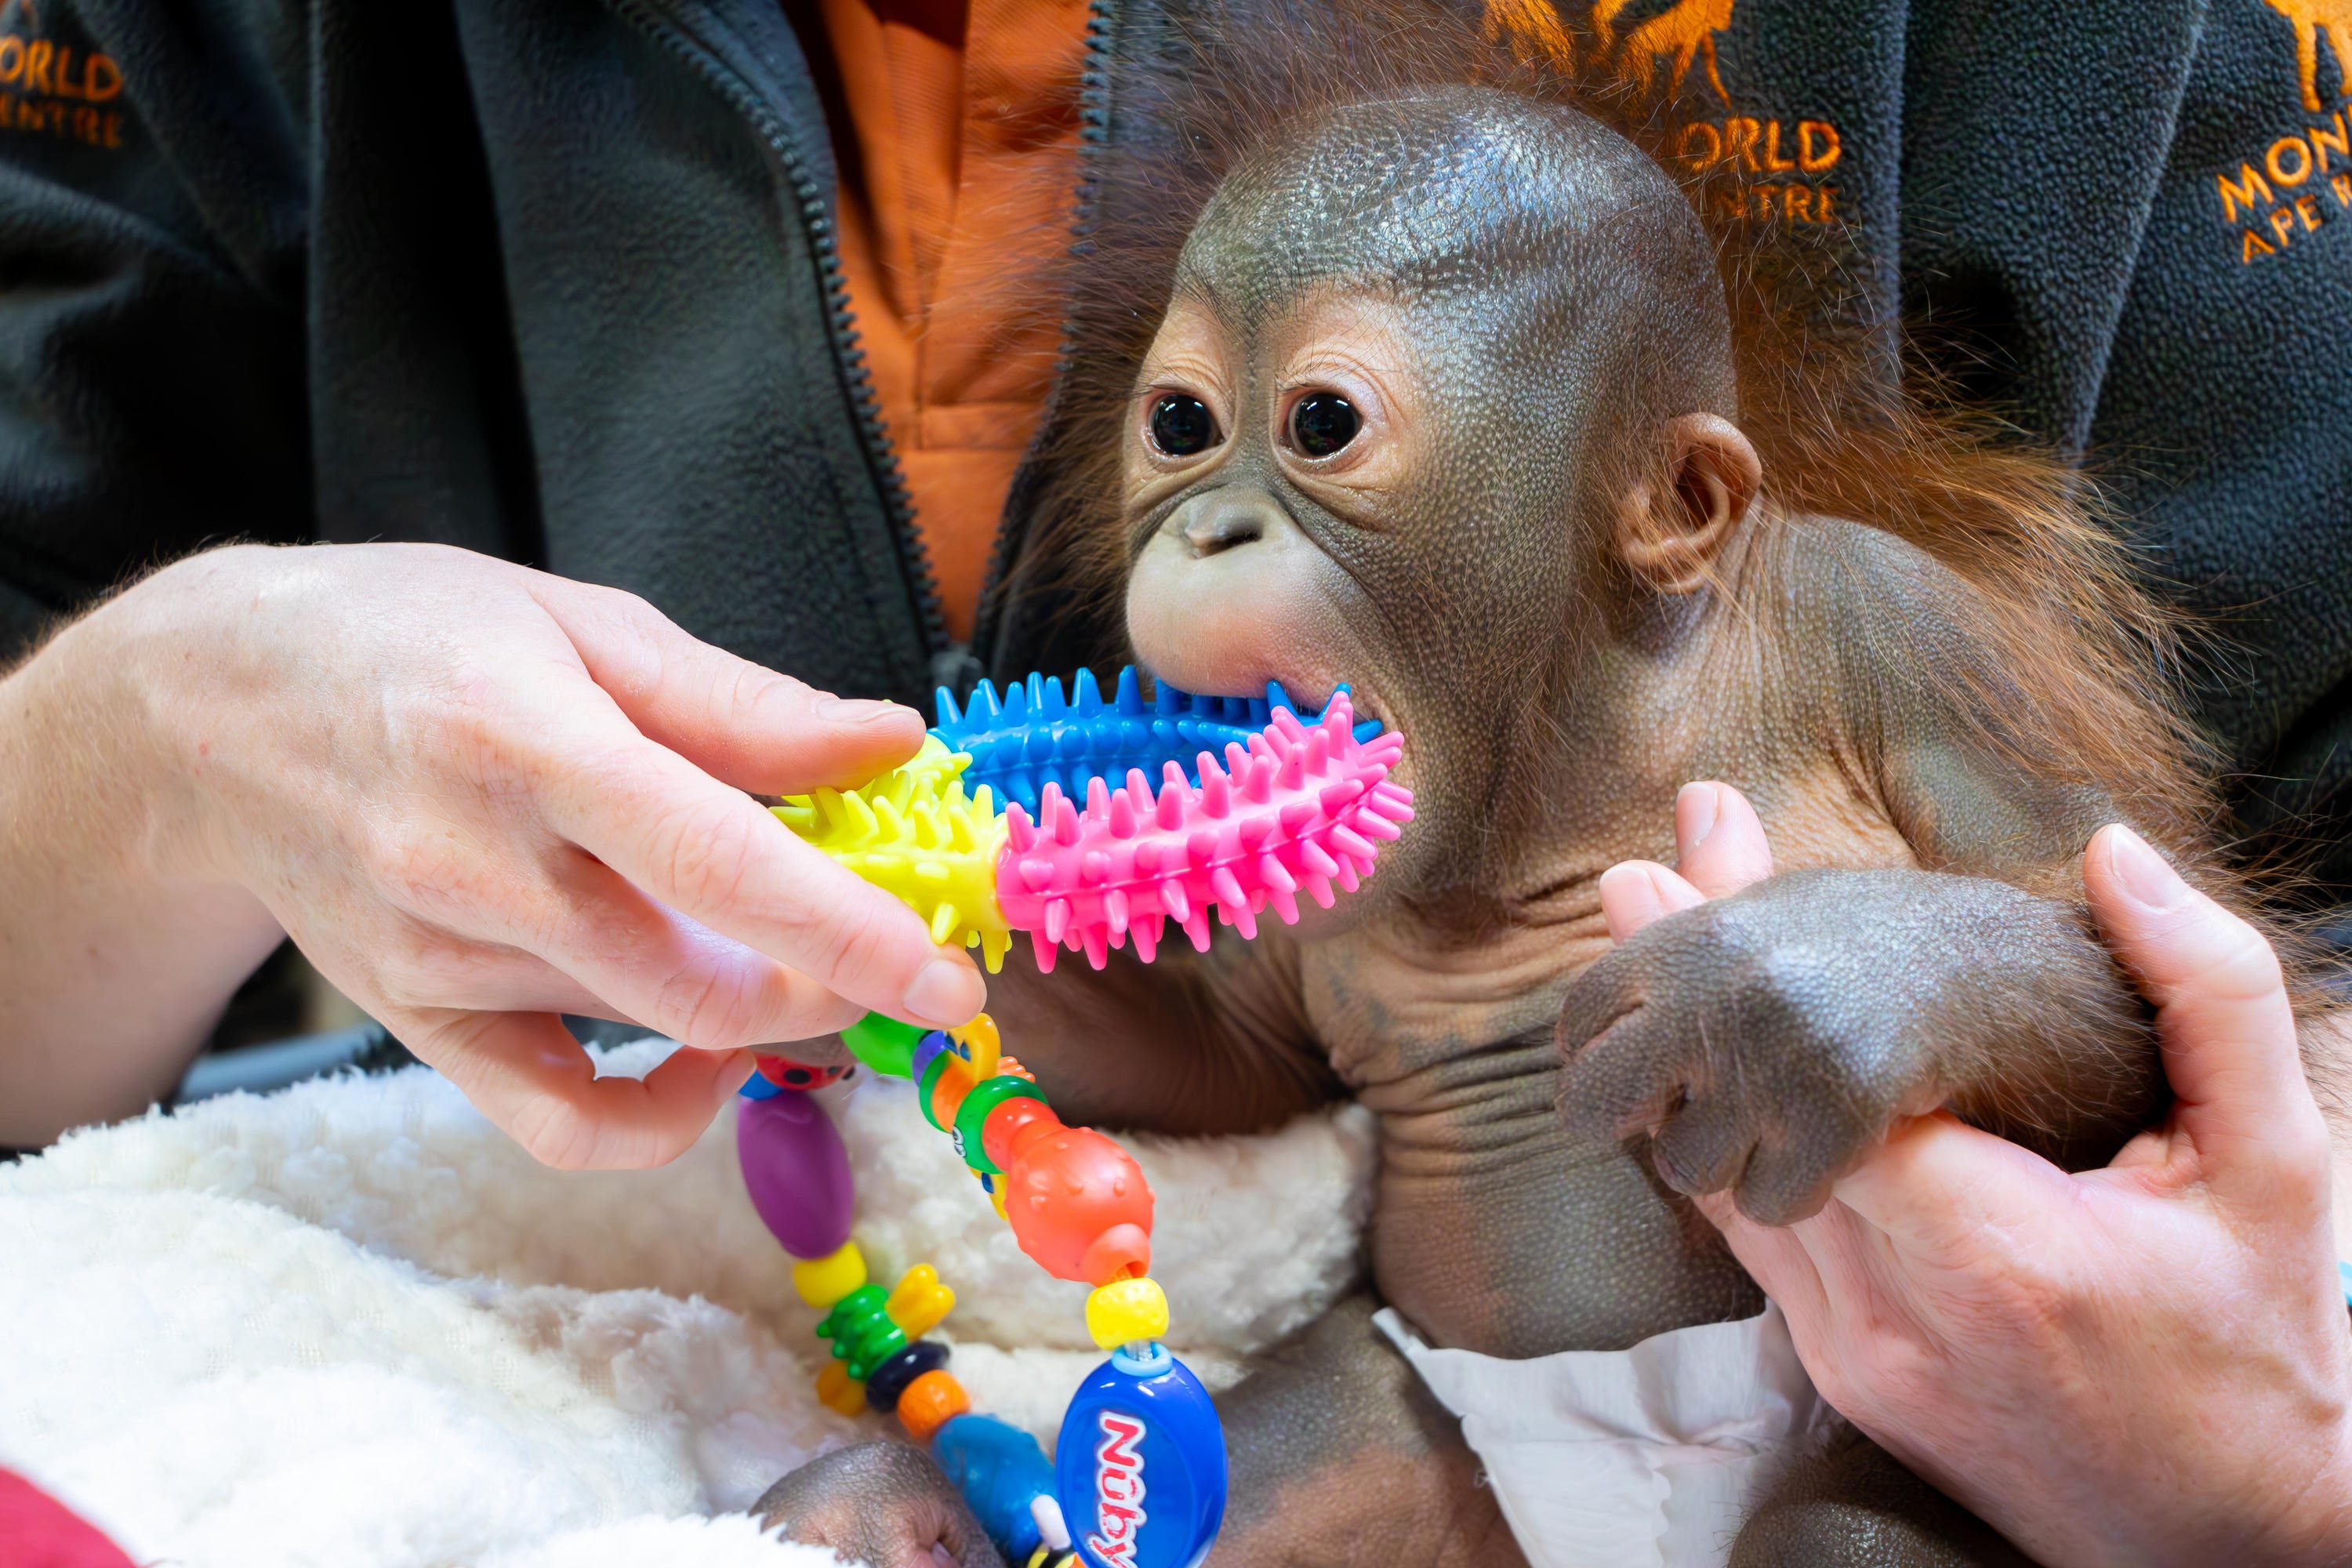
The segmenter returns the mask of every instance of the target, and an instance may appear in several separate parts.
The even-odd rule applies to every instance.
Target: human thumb
[[[1773,874],[1771,854],[1762,823],[1743,793],[1730,785],[1710,780],[1686,784],[1677,794],[1675,817],[1677,846],[1677,872],[1707,899],[1726,897]]]
[[[2091,906],[2117,956],[2135,973],[2155,1007],[2165,1069],[2176,1099],[2175,1126],[2188,1136],[2217,1186],[2233,1171],[2263,1184],[2279,1160],[2307,1161],[2312,1140],[2325,1147],[2325,1129],[2302,1069],[2293,1016],[2276,954],[2255,929],[2192,887],[2141,837],[2119,824],[2102,828],[2084,854],[2084,881]]]

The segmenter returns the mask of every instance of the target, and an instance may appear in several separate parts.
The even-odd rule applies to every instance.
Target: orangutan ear
[[[1658,592],[1683,595],[1708,582],[1711,567],[1746,522],[1760,486],[1761,464],[1748,438],[1730,421],[1711,414],[1692,414],[1668,420],[1658,428],[1664,461],[1650,470],[1664,479],[1645,479],[1630,489],[1619,505],[1616,545],[1621,557],[1634,574]]]

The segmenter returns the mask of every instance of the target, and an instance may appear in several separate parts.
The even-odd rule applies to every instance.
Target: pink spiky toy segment
[[[1332,884],[1351,892],[1372,868],[1380,842],[1395,839],[1412,815],[1411,792],[1388,779],[1403,742],[1392,731],[1359,742],[1350,734],[1351,707],[1339,693],[1311,729],[1281,709],[1246,747],[1229,742],[1223,763],[1204,751],[1199,757],[1200,788],[1190,787],[1177,763],[1168,763],[1158,794],[1139,768],[1116,790],[1095,778],[1083,811],[1050,783],[1042,794],[1035,821],[1016,803],[1006,809],[1008,837],[996,868],[997,900],[1010,928],[1030,931],[1039,969],[1051,973],[1059,947],[1084,952],[1096,969],[1132,935],[1139,958],[1150,962],[1172,920],[1202,952],[1210,946],[1210,910],[1246,939],[1255,934],[1257,915],[1270,907],[1286,924],[1297,920],[1299,891],[1328,910],[1334,901]]]

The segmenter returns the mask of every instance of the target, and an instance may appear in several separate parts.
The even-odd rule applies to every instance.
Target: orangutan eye
[[[1351,404],[1339,394],[1326,391],[1310,394],[1295,405],[1291,420],[1293,442],[1305,456],[1316,458],[1330,456],[1348,446],[1360,427],[1360,418]]]
[[[1200,399],[1178,393],[1161,395],[1152,406],[1149,425],[1152,445],[1163,455],[1179,458],[1195,455],[1217,444],[1220,437],[1213,414]]]

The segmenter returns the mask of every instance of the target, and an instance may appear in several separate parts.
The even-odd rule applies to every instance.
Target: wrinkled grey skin
[[[1809,1213],[1895,1116],[1948,1102],[2061,1154],[2108,1152],[2158,1106],[2161,1080],[2136,1005],[2074,907],[2011,884],[2065,892],[2074,858],[2107,808],[1980,754],[1945,693],[1972,656],[1965,586],[1890,535],[1826,518],[1752,519],[1716,563],[1726,584],[1776,573],[1785,660],[1731,658],[1742,624],[1712,587],[1650,585],[1626,569],[1615,521],[1650,479],[1662,422],[1696,412],[1737,416],[1724,308],[1706,243],[1679,194],[1628,143],[1582,118],[1465,88],[1343,110],[1229,178],[1197,225],[1127,431],[1130,636],[1143,662],[1192,690],[1327,692],[1339,679],[1404,733],[1419,818],[1361,895],[1292,933],[1045,984],[1007,972],[991,1007],[1069,1116],[1192,1132],[1263,1126],[1340,1088],[1380,1114],[1384,1142],[1370,1243],[1373,1287],[1434,1342],[1507,1357],[1625,1346],[1654,1332],[1757,1311],[1759,1294],[1683,1195],[1729,1187],[1751,1215],[1780,1222]],[[1216,1563],[1506,1563],[1517,1553],[1455,1427],[1374,1332],[1363,1300],[1339,1310],[1226,1400],[1235,1491]],[[2012,1561],[2000,1540],[1864,1443],[1793,1479],[1742,1536],[1738,1562],[1936,1564]],[[1595,884],[1619,859],[1669,857],[1675,790],[1708,776],[1738,782],[1758,803],[1786,871],[1738,897],[1667,919],[1610,952]],[[1358,444],[1312,460],[1286,435],[1291,401],[1337,388],[1367,412]],[[1171,390],[1210,404],[1223,438],[1198,457],[1167,460],[1146,439],[1150,408]],[[937,1510],[935,1471],[896,1504]]]
[[[752,1513],[770,1524],[783,1524],[791,1540],[831,1548],[845,1559],[876,1564],[917,1563],[934,1568],[933,1545],[940,1545],[961,1568],[1004,1568],[1003,1562],[955,1489],[921,1452],[903,1444],[872,1444],[824,1455],[780,1479],[753,1505]]]

